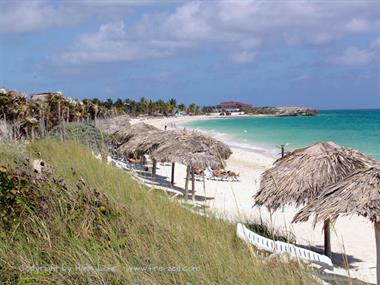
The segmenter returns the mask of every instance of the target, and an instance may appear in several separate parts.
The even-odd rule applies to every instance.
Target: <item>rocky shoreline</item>
[[[276,107],[277,111],[275,114],[277,116],[314,116],[318,114],[318,111],[314,109],[309,108],[297,107]]]

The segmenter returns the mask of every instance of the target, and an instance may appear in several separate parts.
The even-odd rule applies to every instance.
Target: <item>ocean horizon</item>
[[[209,132],[233,146],[245,148],[255,151],[262,152],[274,157],[278,157],[280,150],[280,145],[284,144],[287,151],[302,147],[321,141],[333,141],[343,146],[356,149],[377,160],[380,161],[380,109],[338,109],[333,110],[319,110],[319,114],[315,116],[275,117],[261,117],[221,118],[188,122],[183,126]]]

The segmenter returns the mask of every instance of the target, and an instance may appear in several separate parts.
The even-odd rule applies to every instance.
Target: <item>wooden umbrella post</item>
[[[324,235],[324,254],[330,258],[332,258],[331,247],[331,241],[330,224],[330,219],[328,219],[324,221],[324,227],[323,225]]]
[[[190,169],[192,169],[191,173],[192,183],[192,200],[195,201],[195,175],[193,167]]]
[[[281,146],[281,157],[283,158],[285,155],[285,146],[283,143]]]
[[[171,173],[171,185],[174,186],[174,182],[175,168],[175,164],[176,163],[172,162]]]
[[[157,162],[154,158],[153,160],[152,175],[154,178],[156,176],[157,168]]]
[[[377,276],[377,284],[379,284],[380,278],[380,222],[375,222],[374,225],[375,232],[376,246],[377,265],[377,270],[376,268]]]
[[[206,198],[206,184],[205,180],[206,180],[205,176],[205,172],[203,170],[203,185],[204,197],[204,201],[208,200]]]
[[[185,200],[188,200],[188,185],[190,173],[190,168],[188,165],[186,168],[186,173],[185,188]]]

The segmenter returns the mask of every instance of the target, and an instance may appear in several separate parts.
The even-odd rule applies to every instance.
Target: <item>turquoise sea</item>
[[[255,148],[268,151],[275,155],[279,152],[277,145],[286,144],[287,150],[305,146],[320,141],[333,141],[344,146],[354,148],[380,161],[380,110],[375,110],[338,110],[320,111],[320,115],[309,117],[291,117],[229,118],[194,121],[186,124],[187,127],[208,131],[215,132],[222,136],[242,146]]]

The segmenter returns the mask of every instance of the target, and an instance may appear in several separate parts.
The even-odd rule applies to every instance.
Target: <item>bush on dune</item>
[[[40,153],[47,166],[41,174],[29,172],[28,176],[21,176],[29,183],[37,185],[35,205],[28,207],[28,215],[18,215],[18,225],[10,228],[2,228],[0,247],[0,283],[41,284],[239,284],[311,284],[315,282],[295,264],[285,264],[275,259],[265,263],[248,250],[248,246],[235,237],[235,226],[219,219],[203,217],[192,213],[178,204],[172,202],[163,194],[148,191],[136,182],[126,173],[93,158],[89,150],[73,142],[62,142],[43,140],[28,146],[27,155],[32,156]],[[0,147],[0,157],[11,157],[8,149]],[[13,171],[14,167],[7,163],[5,167],[7,171]]]
[[[70,123],[65,123],[64,128],[64,136],[66,140],[71,140],[79,142],[79,143],[88,147],[99,153],[105,148],[106,144],[109,139],[109,135],[105,134],[98,128],[88,124],[75,122]],[[49,137],[51,138],[60,139],[60,127],[56,125],[49,133]]]

